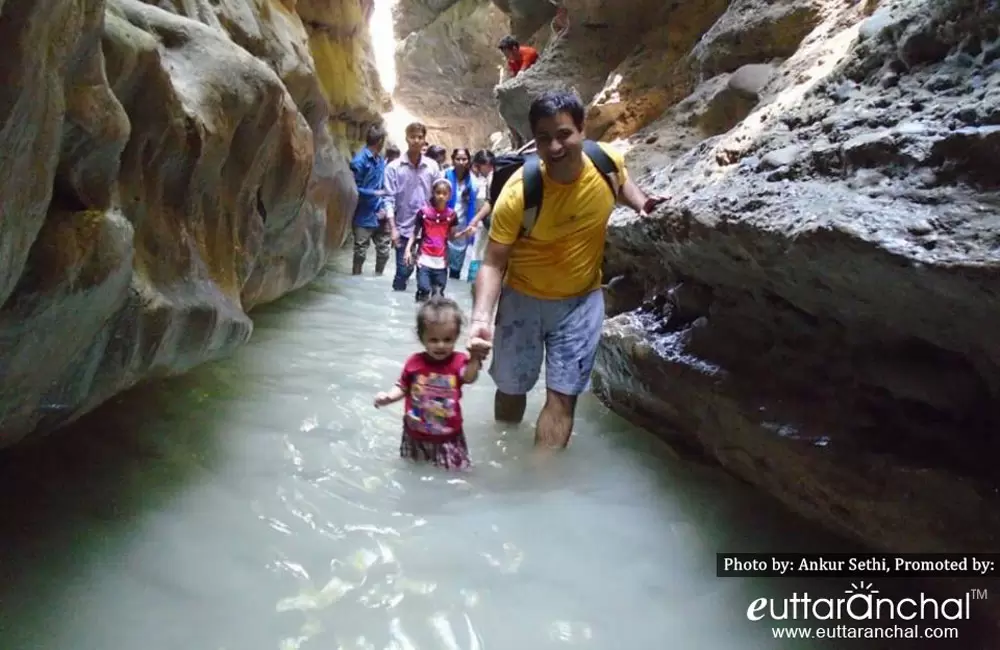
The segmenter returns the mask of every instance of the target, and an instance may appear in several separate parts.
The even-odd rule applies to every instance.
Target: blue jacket
[[[452,194],[448,204],[448,208],[455,209],[456,204],[459,197],[462,193],[466,193],[467,197],[466,202],[466,212],[464,222],[459,225],[464,226],[475,216],[476,208],[476,191],[475,186],[472,181],[472,175],[471,171],[467,172],[465,179],[462,181],[462,185],[460,188],[456,179],[456,169],[450,168],[445,173],[445,177],[451,185],[452,189]]]
[[[374,154],[365,146],[353,158],[350,165],[359,194],[359,198],[353,220],[353,226],[373,228],[378,226],[377,212],[383,208],[383,198],[375,195],[376,191],[384,189],[385,158]]]

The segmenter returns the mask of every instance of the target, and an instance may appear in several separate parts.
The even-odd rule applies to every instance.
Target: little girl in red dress
[[[454,301],[437,295],[423,304],[417,314],[417,334],[425,350],[410,356],[405,363],[400,378],[390,391],[379,393],[375,398],[376,409],[405,398],[402,439],[400,449],[401,457],[417,461],[429,462],[446,469],[467,469],[471,465],[463,425],[461,406],[462,386],[475,382],[490,347],[489,342],[474,338],[469,344],[469,354],[454,351],[461,330],[462,316],[460,309]]]
[[[417,290],[415,298],[417,302],[422,302],[432,295],[443,295],[448,279],[448,241],[453,240],[459,230],[458,219],[455,211],[447,206],[451,195],[451,184],[444,178],[435,181],[432,185],[432,196],[428,204],[418,211],[415,228],[404,255],[404,262],[408,267],[416,264]]]

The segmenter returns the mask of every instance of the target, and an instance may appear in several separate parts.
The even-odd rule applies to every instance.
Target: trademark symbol
[[[976,589],[971,590],[971,598],[975,600],[984,600],[988,598],[988,590],[984,588],[980,589],[976,588]]]

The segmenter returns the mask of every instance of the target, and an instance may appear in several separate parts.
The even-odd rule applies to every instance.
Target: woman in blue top
[[[465,148],[455,148],[452,153],[452,167],[445,171],[445,177],[451,185],[452,191],[448,206],[457,213],[459,230],[464,229],[475,214],[476,208],[476,190],[470,169],[471,157],[469,150]],[[449,276],[454,279],[460,278],[468,247],[472,241],[472,237],[466,237],[449,242],[448,260]]]

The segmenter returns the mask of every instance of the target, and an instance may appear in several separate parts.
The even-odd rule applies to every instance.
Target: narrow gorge
[[[1000,546],[1000,494],[994,462],[1000,447],[1000,176],[993,167],[1000,156],[1000,5],[994,0],[400,0],[393,8],[396,72],[391,98],[380,79],[369,29],[374,0],[7,0],[0,2],[6,88],[0,102],[5,170],[0,189],[0,446],[56,430],[136,384],[226,357],[252,339],[252,309],[310,284],[347,240],[357,195],[348,164],[367,128],[393,113],[426,122],[431,143],[474,148],[508,146],[508,128],[526,135],[529,100],[548,88],[574,89],[587,103],[587,135],[620,146],[637,183],[670,199],[645,221],[622,209],[612,217],[605,262],[608,311],[593,390],[613,410],[661,437],[682,456],[719,466],[808,519],[874,548],[897,551],[992,551]],[[508,79],[495,43],[508,32],[542,52],[537,65]],[[399,121],[387,124],[399,144]]]
[[[494,95],[505,123],[526,134],[529,99],[548,88],[575,89],[588,104],[587,135],[620,145],[639,185],[671,198],[651,219],[640,222],[625,209],[613,216],[605,262],[609,314],[595,378],[595,392],[618,413],[660,435],[685,456],[713,463],[823,525],[880,549],[903,551],[992,550],[1000,545],[1000,500],[993,460],[1000,449],[1000,351],[994,329],[1000,315],[1000,177],[992,170],[1000,145],[1000,5],[989,0],[864,0],[741,0],[700,2],[565,0],[555,3],[509,0],[493,3],[507,12],[514,35],[544,52],[532,69],[497,86]],[[568,28],[555,22],[557,5],[567,12]]]

